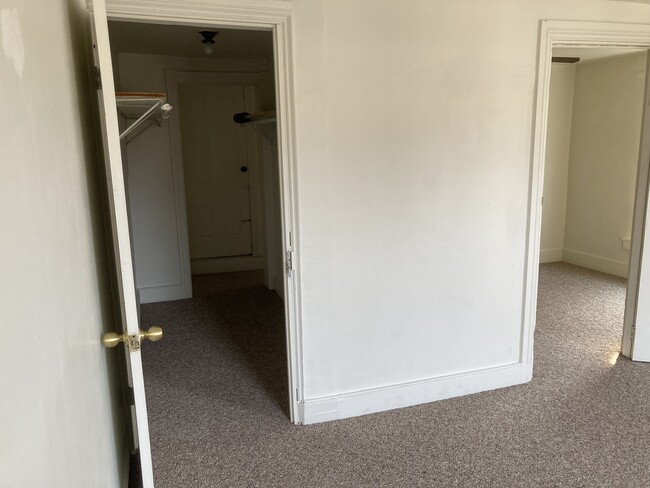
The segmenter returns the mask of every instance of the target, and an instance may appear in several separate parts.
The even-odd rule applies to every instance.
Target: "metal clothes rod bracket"
[[[128,93],[123,94],[117,93],[116,98],[118,108],[126,118],[132,118],[136,115],[132,113],[135,109],[139,115],[134,122],[123,131],[120,135],[120,140],[124,139],[147,120],[155,114],[158,114],[158,123],[162,126],[162,121],[168,118],[172,108],[171,104],[166,103],[166,96],[163,94],[150,94]],[[146,108],[142,114],[138,113]]]

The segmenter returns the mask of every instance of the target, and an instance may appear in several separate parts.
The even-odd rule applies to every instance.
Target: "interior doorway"
[[[284,216],[290,194],[283,191],[277,118],[273,31],[215,28],[210,54],[202,40],[206,28],[113,21],[109,23],[118,107],[122,115],[123,140],[122,151],[140,320],[143,328],[156,324],[164,326],[165,340],[157,347],[142,351],[147,392],[154,470],[171,464],[156,458],[162,451],[177,455],[176,444],[194,428],[218,420],[211,432],[228,425],[229,414],[241,420],[252,415],[252,408],[274,409],[295,421],[293,404],[299,392],[290,385],[288,302],[293,292],[285,270],[285,250],[292,253],[292,231]],[[138,122],[139,128],[124,134],[141,115],[130,101],[145,97],[161,98],[168,107],[164,117],[153,112],[152,124]],[[174,432],[174,428],[183,425],[182,432]]]
[[[569,21],[554,21],[546,20],[541,22],[533,145],[532,152],[526,259],[525,260],[522,342],[522,362],[530,365],[532,374],[534,337],[537,314],[538,285],[541,244],[542,212],[545,158],[547,138],[550,85],[553,50],[557,48],[575,48],[650,49],[650,26],[639,24],[627,24]],[[643,243],[648,241],[650,226],[646,224],[650,213],[648,209],[648,177],[650,169],[650,111],[647,107],[650,100],[648,87],[647,64],[645,78],[646,82],[643,106],[634,203],[623,330],[620,352],[635,361],[650,361],[650,267],[644,258],[648,255]]]
[[[623,328],[629,264],[646,79],[647,54],[645,49],[599,48],[553,48],[549,93],[544,174],[544,195],[541,232],[539,303],[540,312],[565,308],[572,319],[554,332],[560,335],[567,333],[585,337],[595,353],[615,358],[620,350]],[[541,335],[563,319],[558,316],[550,321],[540,313]]]

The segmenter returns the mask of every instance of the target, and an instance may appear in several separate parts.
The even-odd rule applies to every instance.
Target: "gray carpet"
[[[142,312],[144,326],[160,324],[165,328],[165,340],[143,348],[156,487],[203,487],[650,487],[650,366],[620,358],[612,365],[611,360],[620,346],[625,280],[556,262],[541,267],[534,379],[529,384],[430,404],[312,426],[293,426],[288,422],[282,301],[262,286],[259,272],[194,277],[195,299],[145,305]]]

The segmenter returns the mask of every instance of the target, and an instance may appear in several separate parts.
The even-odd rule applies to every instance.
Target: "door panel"
[[[648,220],[650,213],[648,195],[648,180],[650,171],[650,50],[647,54],[646,81],[646,87],[637,179],[628,282],[626,301],[624,327],[622,345],[622,353],[634,360],[650,362],[650,226]]]
[[[91,28],[93,35],[93,50],[95,67],[99,70],[101,87],[97,89],[99,114],[102,136],[107,185],[108,204],[110,216],[121,324],[115,327],[130,336],[139,335],[139,326],[129,227],[117,113],[105,3],[104,0],[92,0]],[[134,398],[134,429],[140,454],[143,484],[144,488],[153,488],[153,475],[141,355],[139,349],[126,348],[127,371]]]
[[[233,123],[232,115],[245,110],[244,86],[209,83],[179,83],[179,106],[184,169],[191,259],[198,259],[248,255],[252,254],[252,235],[247,145],[245,128]]]

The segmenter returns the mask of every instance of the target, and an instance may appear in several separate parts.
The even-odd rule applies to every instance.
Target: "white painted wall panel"
[[[377,0],[295,2],[295,97],[300,218],[305,398],[309,399],[380,387],[516,362],[520,352],[525,243],[530,177],[532,129],[540,19],[650,22],[650,6],[636,3],[577,0],[520,2],[512,0],[446,2]]]
[[[621,238],[630,238],[632,221],[645,83],[646,53],[642,52],[580,63],[576,71],[569,173],[564,259],[569,262],[626,277],[630,252],[622,248]]]

